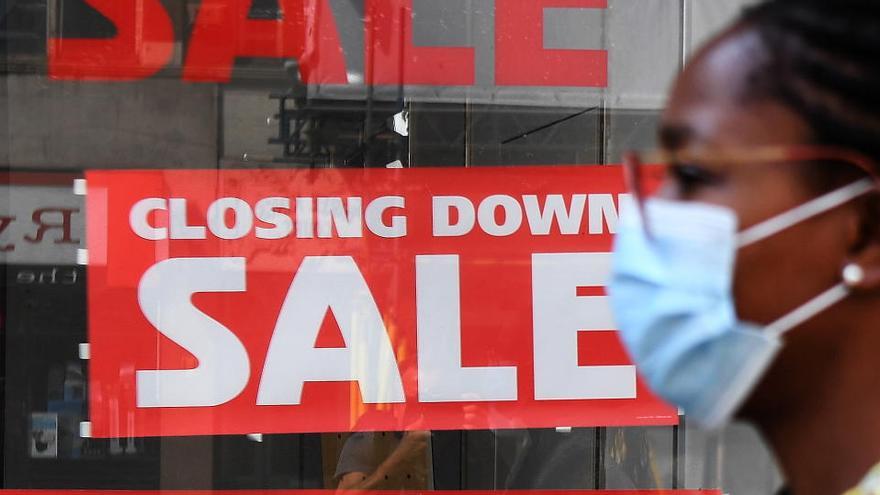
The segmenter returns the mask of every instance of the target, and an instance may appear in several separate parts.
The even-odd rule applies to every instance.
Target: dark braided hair
[[[749,97],[778,99],[802,117],[812,130],[817,144],[845,147],[862,153],[880,164],[880,0],[771,0],[744,11],[741,23],[756,31],[764,44],[767,56],[750,75]]]

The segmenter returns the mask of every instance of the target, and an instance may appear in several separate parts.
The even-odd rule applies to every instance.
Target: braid
[[[755,69],[750,79],[749,96],[779,99],[802,117],[812,129],[816,143],[846,147],[862,153],[880,163],[880,0],[771,0],[745,11],[742,22],[757,31],[767,51],[767,59]]]

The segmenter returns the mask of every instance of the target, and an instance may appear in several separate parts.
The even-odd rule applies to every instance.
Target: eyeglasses
[[[624,171],[627,187],[641,210],[645,199],[651,196],[657,189],[668,172],[670,166],[678,164],[693,164],[722,166],[729,167],[733,166],[784,163],[794,164],[806,162],[834,162],[852,165],[867,174],[880,189],[880,179],[876,162],[857,152],[843,148],[827,146],[803,145],[793,146],[766,146],[750,148],[710,150],[703,152],[684,151],[678,152],[661,151],[642,154],[635,152],[626,153],[623,160]]]

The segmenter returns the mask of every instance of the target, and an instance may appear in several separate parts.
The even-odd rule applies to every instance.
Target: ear
[[[880,290],[880,198],[873,194],[863,205],[858,220],[854,221],[850,228],[852,244],[847,262],[842,269],[841,278],[851,289],[861,291],[873,291]]]

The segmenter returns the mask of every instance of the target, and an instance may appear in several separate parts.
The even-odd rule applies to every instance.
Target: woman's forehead
[[[659,142],[665,150],[721,150],[729,148],[739,149],[762,146],[803,144],[809,142],[810,131],[806,124],[797,114],[781,103],[770,101],[752,102],[741,105],[732,105],[725,102],[709,99],[701,99],[678,103],[672,101],[661,122],[658,131]]]
[[[664,148],[674,150],[695,147],[715,148],[804,143],[809,140],[810,130],[801,117],[782,102],[771,97],[752,98],[749,94],[756,71],[764,70],[756,34],[745,28],[740,27],[726,32],[712,41],[693,59],[675,82],[658,130],[660,143]]]

